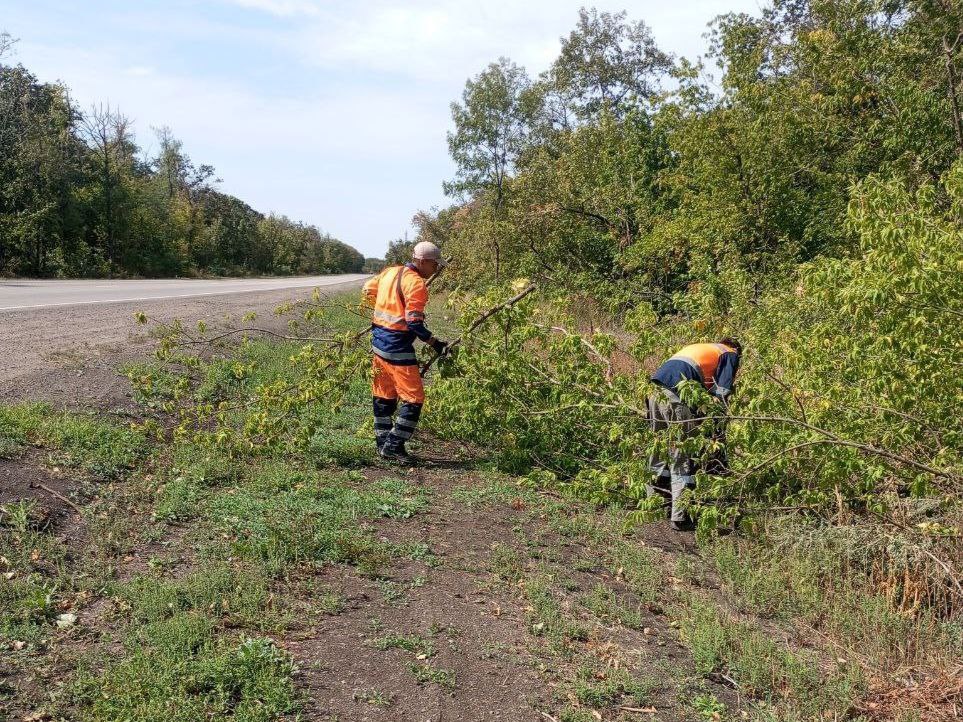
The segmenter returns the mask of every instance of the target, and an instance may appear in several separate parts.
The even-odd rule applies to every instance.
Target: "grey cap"
[[[416,244],[413,250],[412,257],[417,260],[430,260],[438,262],[442,266],[446,264],[442,256],[441,249],[435,244],[427,241],[423,241]]]

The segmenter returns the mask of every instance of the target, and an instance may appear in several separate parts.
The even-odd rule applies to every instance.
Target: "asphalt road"
[[[0,403],[32,399],[75,404],[87,399],[94,403],[114,395],[120,389],[130,389],[125,378],[118,387],[117,366],[150,354],[156,344],[147,327],[136,324],[133,313],[140,311],[165,324],[178,319],[190,326],[203,319],[211,328],[234,328],[252,324],[241,321],[246,312],[257,313],[256,326],[286,332],[289,316],[277,317],[273,312],[281,304],[311,297],[314,287],[331,294],[343,292],[356,293],[365,277],[362,274],[292,278],[212,280],[76,281],[0,280]]]
[[[0,281],[0,312],[77,305],[185,298],[240,293],[320,287],[361,280],[367,276],[357,274],[286,278],[196,280],[192,279],[148,280],[20,280]]]

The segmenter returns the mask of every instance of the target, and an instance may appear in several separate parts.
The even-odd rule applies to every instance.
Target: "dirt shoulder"
[[[202,319],[215,328],[237,326],[244,315],[252,311],[258,313],[257,326],[283,332],[289,319],[273,316],[273,308],[292,300],[310,298],[312,288],[299,288],[270,291],[157,300],[65,306],[0,313],[0,404],[29,400],[42,400],[58,406],[110,409],[127,407],[128,382],[117,374],[118,365],[149,355],[153,342],[145,327],[136,323],[132,314],[139,311],[159,321],[168,322],[179,319],[190,325]],[[361,286],[359,280],[322,287],[324,293],[334,293]]]

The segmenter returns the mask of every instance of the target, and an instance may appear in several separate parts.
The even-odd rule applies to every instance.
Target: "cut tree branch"
[[[446,354],[462,343],[465,337],[469,335],[482,325],[490,318],[501,311],[514,306],[537,289],[537,284],[531,284],[523,290],[504,302],[488,310],[476,318],[463,334],[451,342],[445,350]],[[441,356],[440,354],[436,354],[421,367],[421,376],[425,376],[430,369]]]

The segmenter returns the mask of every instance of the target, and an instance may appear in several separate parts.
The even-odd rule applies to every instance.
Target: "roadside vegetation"
[[[360,325],[353,296],[310,300],[278,310],[292,315],[298,333],[327,342],[217,338],[217,331],[158,326],[158,357],[126,368],[144,412],[133,424],[21,405],[4,408],[6,461],[60,470],[80,481],[72,498],[83,510],[68,533],[41,514],[46,498],[2,504],[3,624],[5,710],[39,719],[166,720],[176,711],[197,718],[271,720],[330,710],[329,719],[351,719],[365,709],[386,719],[415,719],[425,692],[442,695],[457,710],[479,703],[479,683],[496,674],[516,688],[508,714],[542,714],[557,720],[718,719],[941,719],[921,711],[952,709],[960,628],[929,606],[900,611],[892,590],[880,587],[855,561],[855,549],[876,560],[872,545],[853,535],[873,528],[784,515],[725,539],[706,533],[697,547],[641,521],[637,501],[586,489],[543,473],[505,474],[503,454],[433,440],[421,450],[439,461],[414,474],[382,466],[372,450],[367,383],[347,359],[367,357],[348,342]],[[344,375],[354,380],[323,387],[327,403],[314,400],[319,381]],[[484,704],[503,705],[504,693],[482,682]],[[331,700],[319,691],[345,677],[353,681]],[[451,314],[437,301],[432,314],[441,330]],[[905,674],[918,675],[919,684],[907,688]]]
[[[958,376],[963,287],[963,114],[963,14],[950,2],[775,0],[756,17],[727,13],[709,25],[710,52],[697,62],[670,57],[658,48],[646,25],[624,15],[584,9],[552,66],[537,77],[503,57],[470,80],[453,106],[449,148],[458,170],[447,186],[455,202],[448,208],[416,216],[420,240],[433,240],[457,261],[443,279],[464,329],[482,311],[531,286],[537,290],[472,333],[431,389],[429,422],[437,435],[475,442],[494,453],[499,468],[545,488],[631,509],[634,522],[655,519],[663,512],[644,499],[647,454],[663,449],[666,440],[650,436],[644,414],[650,372],[683,344],[735,336],[747,349],[728,420],[713,418],[691,447],[708,458],[717,451],[708,431],[727,423],[731,469],[724,475],[701,474],[689,501],[705,556],[743,612],[797,625],[813,646],[850,665],[843,674],[852,706],[834,707],[818,696],[838,688],[794,672],[798,661],[766,648],[767,630],[753,643],[739,617],[690,605],[682,628],[703,666],[771,695],[795,687],[799,696],[833,712],[897,718],[900,703],[926,719],[952,715],[960,699],[959,669],[963,555],[960,496],[963,481],[963,428],[953,410],[963,406]],[[721,412],[694,388],[689,399],[712,418]],[[408,249],[396,242],[387,257],[396,262]]]

